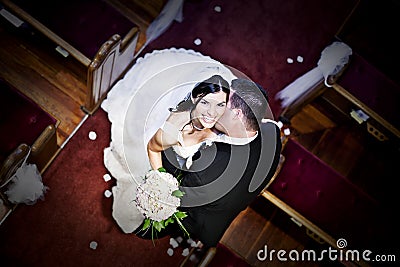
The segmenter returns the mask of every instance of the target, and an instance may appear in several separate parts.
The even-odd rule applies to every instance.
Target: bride
[[[178,162],[181,168],[185,166],[188,170],[192,163],[192,156],[199,150],[202,145],[208,144],[218,137],[218,132],[213,128],[218,120],[224,112],[229,98],[229,84],[219,75],[215,75],[196,85],[190,94],[175,108],[171,109],[171,113],[165,123],[150,140],[148,144],[148,154],[151,166],[155,170],[162,168],[162,161],[161,152],[171,146],[175,152]]]
[[[177,155],[178,162],[183,166],[190,168],[192,155],[204,144],[215,140],[220,136],[213,129],[216,120],[222,115],[229,97],[229,85],[236,76],[222,64],[215,60],[192,50],[170,48],[172,49],[157,50],[138,59],[136,63],[120,81],[110,91],[101,106],[108,114],[111,125],[111,145],[104,150],[104,163],[109,172],[116,180],[116,186],[112,187],[113,199],[113,217],[125,233],[132,233],[142,224],[144,217],[137,208],[134,201],[138,184],[143,183],[144,175],[151,169],[158,169],[161,165],[161,151],[167,147],[173,147]]]

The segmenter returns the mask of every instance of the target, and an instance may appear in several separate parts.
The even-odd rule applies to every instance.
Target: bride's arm
[[[147,148],[148,155],[150,163],[152,169],[156,170],[162,167],[161,153],[165,148],[163,147],[162,140],[162,129],[159,129],[156,133],[150,140],[148,143]]]
[[[162,161],[161,152],[170,147],[175,145],[179,143],[179,134],[180,134],[175,125],[167,121],[162,128],[158,129],[154,135],[149,141],[147,146],[147,150],[149,159],[152,169],[156,170],[162,167]]]
[[[190,119],[190,112],[174,112],[168,117],[164,124],[154,135],[150,140],[147,146],[147,151],[151,166],[155,171],[162,166],[161,152],[170,147],[178,144],[182,144],[183,140],[182,134],[179,129],[181,129]]]

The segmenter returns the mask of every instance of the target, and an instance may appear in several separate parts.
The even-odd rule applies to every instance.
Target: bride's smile
[[[214,118],[212,118],[204,115],[201,117],[204,122],[207,123],[213,123],[217,120]]]
[[[226,108],[226,93],[219,91],[220,92],[208,94],[199,100],[200,99],[193,99],[198,102],[194,111],[193,112],[193,117],[197,120],[193,123],[198,123],[202,125],[195,124],[196,128],[212,128],[220,117],[221,117],[224,112]]]

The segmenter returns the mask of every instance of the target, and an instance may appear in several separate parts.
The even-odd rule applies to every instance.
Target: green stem
[[[190,237],[190,235],[184,226],[181,222],[179,218],[174,214],[174,216],[177,222],[181,228],[185,233],[187,236],[188,237]]]
[[[151,234],[153,246],[155,247],[154,238],[154,225],[152,220],[151,225]]]

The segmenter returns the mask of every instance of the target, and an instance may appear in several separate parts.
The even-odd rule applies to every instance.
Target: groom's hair
[[[232,80],[231,87],[233,90],[230,100],[231,108],[241,109],[243,114],[245,118],[245,127],[249,130],[259,130],[259,126],[266,112],[268,105],[268,97],[266,91],[259,85],[248,79],[239,78]]]

